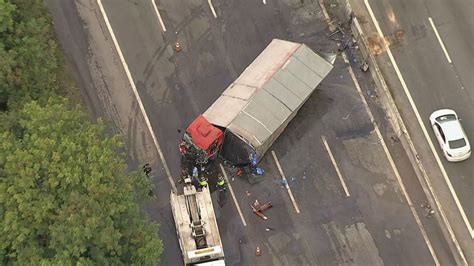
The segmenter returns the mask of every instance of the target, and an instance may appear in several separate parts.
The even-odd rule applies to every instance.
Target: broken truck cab
[[[255,153],[259,161],[283,131],[312,93],[333,67],[330,63],[303,44],[274,39],[262,52],[204,113],[196,118],[187,129],[183,139],[181,152],[188,158],[194,159],[198,162],[204,162],[215,157],[219,153],[226,159],[234,163],[249,162],[249,154]],[[221,138],[225,135],[225,141]]]
[[[222,145],[224,139],[224,135],[223,131],[209,123],[202,115],[199,115],[187,128],[182,141],[179,147],[180,151],[186,158],[194,160],[199,164],[205,164],[209,160],[214,159],[217,155],[219,150]]]

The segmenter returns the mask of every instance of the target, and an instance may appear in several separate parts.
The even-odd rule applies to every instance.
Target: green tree
[[[71,107],[65,99],[54,98],[45,105],[32,102],[25,105],[14,121],[10,121],[11,129],[0,134],[0,264],[17,263],[22,265],[39,264],[110,264],[117,265],[130,264],[147,265],[156,264],[162,251],[162,243],[158,237],[158,225],[149,221],[140,209],[139,203],[149,187],[149,181],[139,172],[126,173],[126,166],[124,161],[123,146],[118,136],[106,136],[104,124],[100,121],[96,124],[91,123],[80,109]]]
[[[23,104],[32,100],[36,100],[45,103],[49,97],[57,92],[58,88],[58,84],[57,79],[60,54],[51,26],[51,19],[46,9],[42,0],[0,0],[0,104],[7,105],[13,109],[21,108]]]
[[[12,29],[13,25],[13,21],[12,14],[15,8],[15,6],[3,0],[0,0],[0,35],[7,31]]]
[[[12,72],[12,67],[14,62],[12,57],[5,48],[5,41],[8,35],[8,32],[13,29],[13,20],[12,13],[15,9],[13,5],[4,1],[5,0],[0,0],[0,104],[5,105],[8,99],[7,95],[9,90],[8,78]]]

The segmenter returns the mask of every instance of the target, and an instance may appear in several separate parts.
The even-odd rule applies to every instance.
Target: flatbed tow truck
[[[209,189],[206,185],[197,191],[189,175],[184,181],[183,195],[179,195],[172,190],[170,197],[171,206],[183,259],[185,265],[195,265],[218,266],[225,265],[223,249]]]

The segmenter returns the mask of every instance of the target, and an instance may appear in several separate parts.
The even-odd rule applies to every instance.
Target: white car
[[[448,109],[442,109],[434,112],[430,115],[430,122],[444,155],[448,161],[453,162],[463,161],[469,158],[471,154],[470,144],[462,127],[455,111]]]

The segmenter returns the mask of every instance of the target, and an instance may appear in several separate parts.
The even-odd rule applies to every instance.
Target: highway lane
[[[304,37],[311,33],[302,22],[310,20],[304,16],[296,21],[302,27],[294,27],[294,31],[288,33],[286,27],[274,26],[283,24],[269,7],[250,2],[229,5],[228,9],[218,8],[220,18],[225,22],[213,20],[205,4],[165,2],[159,7],[168,32],[160,35],[161,28],[151,8],[145,4],[135,5],[127,1],[105,1],[104,4],[138,89],[142,95],[157,136],[164,145],[163,150],[173,172],[177,173],[177,147],[179,136],[174,128],[183,128],[197,113],[202,112],[231,80],[247,66],[273,36]],[[397,189],[391,182],[375,184],[373,180],[364,184],[369,191],[357,193],[355,198],[342,205],[328,192],[341,191],[338,179],[331,175],[324,175],[331,182],[307,187],[318,191],[326,185],[334,183],[322,191],[325,196],[324,205],[314,204],[321,201],[295,191],[295,198],[300,199],[300,204],[308,210],[319,209],[323,211],[307,211],[299,218],[294,216],[284,191],[275,191],[275,183],[270,180],[265,184],[253,187],[235,184],[235,188],[244,209],[249,204],[241,199],[246,190],[265,192],[273,191],[272,196],[281,206],[277,207],[279,217],[293,217],[289,220],[275,223],[281,237],[288,238],[295,243],[307,243],[295,255],[292,250],[286,250],[277,244],[278,240],[258,233],[265,228],[255,227],[258,222],[252,214],[245,219],[253,225],[243,228],[236,224],[239,219],[236,212],[230,216],[228,208],[221,211],[227,214],[218,219],[223,231],[224,246],[228,254],[229,263],[254,262],[252,245],[268,243],[266,250],[272,255],[264,259],[286,261],[290,260],[319,261],[324,264],[333,261],[343,261],[347,263],[353,260],[373,264],[380,260],[403,263],[429,263],[433,261],[414,220],[401,202],[397,204],[379,205],[373,203],[378,194],[388,196],[387,201],[397,201]],[[339,125],[338,137],[350,138],[366,136],[371,130],[366,123],[353,121],[358,117],[363,120],[360,110],[348,121],[349,125]],[[285,153],[291,150],[301,155],[312,149],[311,139],[299,142],[296,148],[282,138],[283,143],[277,151]],[[313,170],[308,170],[309,180],[316,178],[318,174],[312,171],[333,167],[328,159],[315,163],[307,157],[306,162]],[[301,115],[296,135],[308,134],[315,137],[319,135],[317,128],[305,126]],[[179,40],[183,46],[183,51],[179,53],[161,47]],[[351,239],[350,245],[368,247],[364,249],[348,251],[344,241],[339,238],[342,234]],[[314,38],[314,34],[305,42],[324,50],[323,38]],[[400,246],[415,245],[412,254],[402,257],[398,256]],[[441,245],[436,248],[443,257],[443,261],[449,260],[445,247]],[[387,215],[386,210],[396,208],[396,217],[379,218]],[[343,93],[332,92],[332,96],[340,101],[346,101]],[[234,236],[245,239],[248,243],[243,248]],[[356,176],[365,177],[368,173],[351,167],[352,171],[362,171]],[[350,220],[354,230],[342,229]],[[264,165],[270,175],[274,165]],[[332,80],[336,85],[339,75],[336,71]],[[164,261],[173,261],[165,252]],[[326,105],[317,100],[310,105]],[[281,164],[289,164],[286,155]],[[346,115],[351,111],[345,108],[341,111]],[[314,33],[322,30],[311,26]],[[356,104],[352,96],[348,96],[353,102],[350,107]],[[316,119],[318,114],[306,114]],[[324,154],[319,140],[318,149]],[[313,231],[319,236],[309,237]],[[351,82],[346,71],[346,82]],[[376,180],[380,173],[373,173]],[[129,10],[126,17],[123,10]],[[309,230],[308,226],[319,230]],[[373,196],[365,197],[368,192]],[[379,192],[373,192],[375,186]],[[340,209],[334,213],[333,208]],[[310,246],[319,247],[313,250]],[[373,139],[367,141],[377,142]]]
[[[461,118],[467,135],[473,142],[474,138],[474,106],[473,102],[474,88],[474,79],[473,42],[474,37],[472,17],[468,15],[473,5],[472,1],[437,1],[433,2],[407,1],[390,2],[386,1],[369,1],[385,35],[393,36],[397,30],[404,30],[403,39],[397,42],[392,43],[391,49],[427,129],[434,144],[441,157],[437,143],[428,120],[429,115],[435,110],[443,108],[451,108],[456,110]],[[466,214],[466,226],[472,231],[472,225],[474,221],[474,168],[473,159],[458,163],[448,163],[445,159],[441,158],[442,163],[446,170],[450,180],[460,201],[462,209]],[[429,21],[431,16],[452,61],[452,65],[449,63],[440,43]]]
[[[447,1],[435,0],[433,1],[425,1],[425,5],[429,13],[436,25],[440,35],[453,62],[453,70],[458,76],[459,86],[463,86],[469,99],[471,105],[474,105],[474,15],[474,2],[467,0],[459,0]]]
[[[293,263],[348,264],[355,262],[368,265],[383,261],[388,264],[433,264],[433,260],[417,226],[406,205],[386,161],[380,161],[380,141],[376,139],[344,65],[339,60],[336,69],[302,111],[286,133],[274,146],[289,179],[298,177],[291,185],[302,212],[301,216],[295,216],[293,207],[286,193],[276,182],[278,175],[273,162],[267,158],[263,164],[268,173],[266,183],[250,186],[244,182],[236,183],[235,188],[242,206],[248,206],[244,191],[251,190],[253,195],[264,195],[270,191],[277,206],[268,213],[276,232],[265,235],[264,224],[246,208],[246,219],[254,225],[243,229],[236,211],[228,205],[219,212],[219,222],[230,264],[270,262],[278,260],[285,264]],[[204,1],[162,3],[171,9],[160,8],[168,31],[163,34],[150,3],[127,1],[104,1],[122,49],[168,162],[173,172],[179,171],[176,146],[181,135],[176,129],[184,127],[198,113],[205,109],[225,87],[265,46],[273,36],[304,42],[323,51],[335,49],[334,43],[325,44],[325,26],[318,22],[321,18],[316,5],[301,6],[300,1],[269,2],[265,5],[257,1],[215,3],[220,20],[216,21]],[[164,171],[156,170],[154,180],[158,187],[159,203],[147,207],[154,217],[162,223],[161,234],[167,247],[162,258],[162,265],[175,265],[179,253],[168,206],[166,202],[169,192]],[[347,199],[319,136],[326,136],[351,192],[351,198]],[[452,261],[438,232],[434,229],[429,232],[440,260],[448,264]],[[115,106],[131,106],[135,116],[139,113],[130,91],[122,89],[116,93],[123,95],[121,100],[114,102]],[[87,30],[89,34],[95,34],[103,28],[102,22],[90,22],[99,15],[93,12],[88,18]],[[185,53],[176,54],[170,47],[178,39],[183,41]],[[254,256],[255,245],[264,243],[266,254],[260,259]],[[81,13],[93,11],[95,6],[85,0],[81,2]],[[99,77],[103,70],[98,58],[93,69]],[[102,77],[108,80],[126,80],[118,75]],[[408,183],[419,195],[421,190],[415,183]],[[239,244],[235,236],[247,237]],[[115,91],[116,86],[108,86],[107,91]],[[110,38],[105,31],[101,38]],[[131,126],[132,134],[137,134]]]

